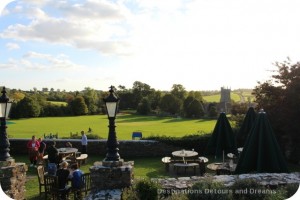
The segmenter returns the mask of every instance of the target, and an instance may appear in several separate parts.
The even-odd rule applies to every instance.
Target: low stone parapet
[[[233,185],[235,181],[243,179],[252,179],[256,180],[259,184],[264,185],[276,186],[281,185],[296,183],[300,184],[300,175],[299,171],[294,173],[268,173],[252,174],[230,175],[225,175],[211,176],[213,175],[199,176],[184,177],[174,178],[154,178],[150,180],[157,182],[161,184],[163,189],[172,189],[176,190],[183,189],[187,189],[193,187],[191,186],[197,182],[198,182],[206,180],[211,180],[224,183],[225,186],[229,186]]]

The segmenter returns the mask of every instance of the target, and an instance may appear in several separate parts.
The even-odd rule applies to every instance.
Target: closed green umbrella
[[[236,146],[235,144],[233,132],[230,124],[224,112],[223,112],[221,113],[220,113],[219,117],[213,131],[212,136],[211,136],[207,146],[206,153],[208,155],[213,155],[220,158],[223,154],[232,153],[236,153]]]
[[[240,157],[235,171],[236,174],[251,173],[288,173],[289,171],[287,167],[287,164],[281,151],[278,144],[272,128],[267,117],[266,113],[262,110],[258,115],[247,139]]]
[[[252,126],[253,126],[256,117],[256,113],[253,107],[250,107],[247,112],[244,119],[241,127],[239,131],[236,136],[237,142],[237,146],[239,147],[243,147],[248,136]]]

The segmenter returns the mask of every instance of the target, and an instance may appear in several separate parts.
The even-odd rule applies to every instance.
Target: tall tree
[[[159,106],[162,112],[163,111],[172,114],[172,115],[180,113],[180,112],[182,105],[182,101],[178,98],[175,96],[171,94],[165,94],[162,98]]]
[[[204,116],[204,110],[202,105],[198,100],[191,96],[189,96],[184,100],[183,105],[183,109],[186,116],[186,117],[191,118],[199,118]]]
[[[147,97],[151,92],[151,88],[148,84],[140,82],[141,81],[136,81],[133,83],[132,92],[134,96],[134,102],[136,106],[137,106],[140,101],[141,101],[143,97]]]
[[[300,128],[299,124],[300,118],[300,109],[299,105],[300,99],[300,63],[298,62],[293,64],[288,60],[281,63],[277,62],[275,64],[278,69],[277,74],[272,75],[272,79],[267,81],[256,86],[253,93],[255,96],[258,109],[263,108],[267,113],[275,133],[281,145],[289,159],[299,163],[300,157],[300,149],[299,145],[300,141]]]
[[[40,105],[39,105],[38,101],[31,97],[26,97],[17,103],[15,115],[16,118],[26,118],[37,117],[40,115],[41,109]]]
[[[83,97],[79,95],[80,96],[75,97],[75,99],[71,102],[69,106],[70,106],[72,111],[73,111],[74,115],[84,115],[88,113],[88,110],[87,105],[86,105]]]
[[[183,101],[185,99],[187,92],[184,87],[180,84],[173,84],[171,91],[172,92],[170,93],[179,99]]]
[[[137,113],[142,115],[146,115],[150,113],[151,109],[151,107],[149,99],[146,97],[144,97],[138,105],[137,109]]]

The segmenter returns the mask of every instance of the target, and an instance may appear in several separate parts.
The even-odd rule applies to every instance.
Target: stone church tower
[[[222,112],[222,111],[226,113],[231,113],[231,98],[230,93],[231,95],[231,90],[232,89],[228,88],[221,87],[221,95],[219,107],[219,111]]]

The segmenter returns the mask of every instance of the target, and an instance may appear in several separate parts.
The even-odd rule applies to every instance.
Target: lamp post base
[[[93,166],[89,168],[91,175],[92,189],[93,187],[95,192],[102,190],[113,189],[119,189],[131,186],[133,182],[133,177],[134,161],[130,161],[126,162],[125,163],[123,159],[120,161],[107,161],[103,160],[102,162],[95,162]]]
[[[104,159],[102,163],[103,166],[108,167],[116,167],[123,166],[124,162],[124,161],[125,160],[121,159],[117,161],[111,161]]]

